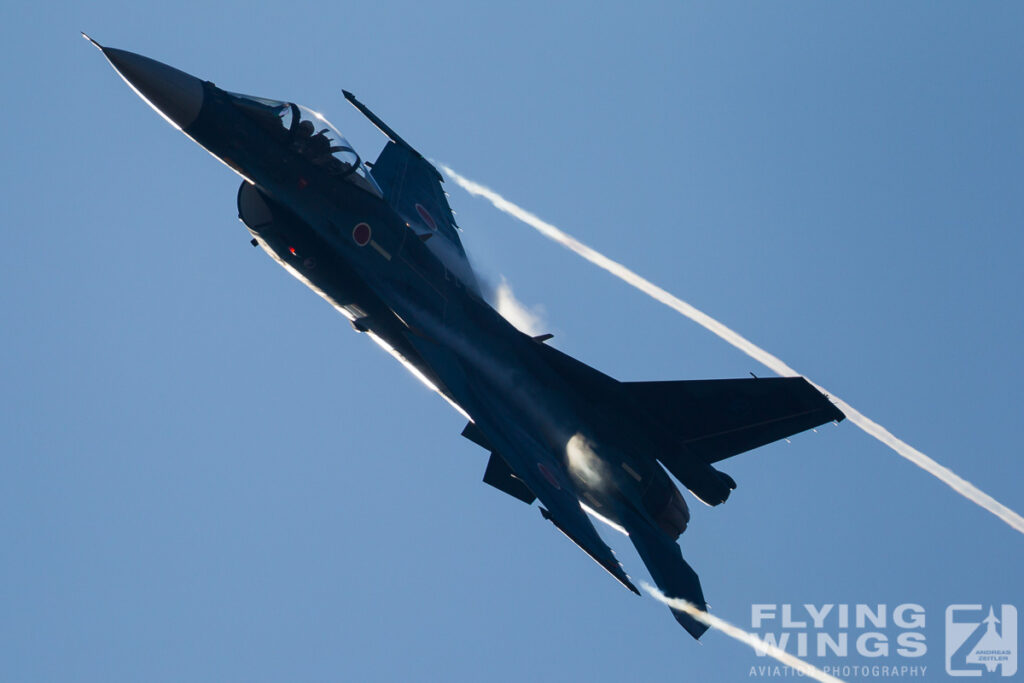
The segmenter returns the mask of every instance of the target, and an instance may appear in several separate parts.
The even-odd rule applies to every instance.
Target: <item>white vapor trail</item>
[[[445,173],[471,195],[483,197],[497,208],[532,227],[544,235],[702,326],[781,376],[801,375],[780,359],[761,348],[717,320],[644,278],[623,265],[609,258],[482,185],[466,178],[444,164],[439,164]],[[823,393],[827,394],[851,422],[908,460],[945,483],[955,491],[996,516],[1019,532],[1024,533],[1024,517],[1002,504],[961,477],[903,441],[847,403],[819,385],[813,384]]]
[[[494,290],[496,308],[503,317],[514,326],[521,331],[532,336],[538,335],[544,332],[541,310],[536,307],[532,309],[528,307],[517,298],[505,277],[501,276],[500,282]]]
[[[776,646],[762,640],[754,634],[747,632],[720,618],[701,610],[691,603],[685,600],[667,597],[656,588],[645,582],[641,582],[641,587],[653,597],[668,606],[685,612],[706,625],[713,628],[774,658],[787,666],[823,683],[843,683],[841,679],[836,678]]]

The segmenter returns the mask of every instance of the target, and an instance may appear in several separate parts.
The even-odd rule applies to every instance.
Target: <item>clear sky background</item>
[[[154,115],[77,33],[159,59],[231,90],[296,101],[320,110],[371,160],[385,141],[340,95],[349,88],[421,151],[496,190],[725,322],[1010,507],[1023,512],[1024,287],[1024,6],[1017,3],[449,3],[445,2],[217,3],[4,3],[0,296],[0,681],[662,680],[743,681],[764,659],[715,631],[696,644],[655,601],[628,594],[531,509],[481,483],[487,453],[458,436],[464,420],[249,242],[235,211],[236,176]],[[740,486],[726,505],[710,510],[689,496],[694,517],[681,542],[715,613],[749,629],[752,603],[919,603],[927,609],[927,656],[906,663],[929,666],[929,680],[943,680],[943,612],[949,603],[1015,603],[1024,614],[1024,537],[846,422],[723,463]],[[555,346],[623,380],[739,377],[768,372],[717,338],[448,183],[476,267],[490,280],[506,277],[525,304],[541,307]],[[627,539],[603,529],[633,578],[647,577]]]

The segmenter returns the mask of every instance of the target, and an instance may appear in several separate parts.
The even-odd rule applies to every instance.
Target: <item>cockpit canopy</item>
[[[338,130],[319,113],[300,105],[235,93],[229,93],[243,110],[269,131],[284,137],[291,148],[330,174],[346,180],[378,196],[382,196],[381,191],[351,145]]]

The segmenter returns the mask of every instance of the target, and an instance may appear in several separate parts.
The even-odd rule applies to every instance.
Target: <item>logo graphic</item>
[[[947,606],[946,615],[946,672],[952,676],[984,676],[998,671],[1002,677],[1014,676],[1017,670],[1017,635],[1018,617],[1016,608],[1012,605],[1002,604],[998,613],[993,605],[961,605]]]

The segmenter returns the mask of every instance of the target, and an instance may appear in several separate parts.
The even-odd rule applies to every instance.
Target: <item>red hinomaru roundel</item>
[[[423,220],[427,227],[428,227],[432,230],[436,231],[437,228],[436,223],[431,215],[424,206],[419,203],[415,204],[415,208],[419,215]]]
[[[352,233],[352,238],[357,245],[361,247],[365,246],[370,242],[372,233],[370,226],[366,222],[361,222],[354,227]]]

